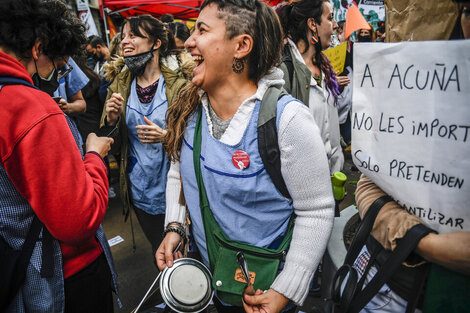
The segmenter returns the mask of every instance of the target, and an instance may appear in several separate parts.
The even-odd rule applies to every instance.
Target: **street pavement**
[[[122,204],[119,196],[118,171],[116,168],[111,170],[111,177],[112,185],[117,194],[115,198],[109,200],[109,206],[103,221],[103,226],[108,239],[114,242],[118,242],[111,247],[114,260],[114,264],[118,275],[119,289],[119,296],[123,306],[120,310],[115,300],[115,313],[130,312],[137,306],[156,277],[158,273],[152,254],[150,245],[142,231],[134,213],[132,211],[129,219],[125,223],[122,211]],[[318,293],[310,294],[301,310],[304,312],[315,312],[314,307],[320,300]],[[340,210],[354,203],[354,196],[355,184],[346,184],[347,196],[340,206]],[[348,181],[353,181],[357,180],[359,176],[359,172],[355,171],[351,171],[352,164],[351,159],[347,157],[345,163],[344,172],[348,177]],[[147,309],[140,312],[158,312],[158,309]],[[132,224],[134,230],[135,250],[134,248],[131,226]],[[123,241],[119,242],[121,237]]]

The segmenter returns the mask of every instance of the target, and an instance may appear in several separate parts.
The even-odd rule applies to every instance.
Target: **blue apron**
[[[234,145],[227,145],[213,138],[208,129],[205,109],[203,109],[202,120],[201,170],[211,209],[216,220],[227,236],[232,239],[260,247],[270,247],[285,235],[293,209],[292,201],[284,198],[274,185],[265,169],[258,151],[257,128],[258,115],[261,101],[257,100],[248,125],[240,142]],[[188,123],[181,152],[180,163],[180,170],[183,182],[183,189],[192,223],[192,234],[205,264],[209,266],[205,237],[199,204],[199,195],[194,170],[192,149],[195,125],[197,114],[193,114]],[[246,169],[238,169],[232,162],[232,155],[240,149],[249,155],[250,162]],[[294,99],[289,96],[284,96],[278,102],[277,125],[285,105]]]
[[[166,206],[165,201],[165,193],[166,189],[167,175],[169,168],[169,162],[165,152],[161,143],[141,143],[138,137],[136,127],[138,125],[147,125],[144,120],[144,116],[160,127],[166,129],[165,115],[168,108],[168,103],[166,98],[165,89],[166,84],[161,74],[155,95],[151,103],[144,104],[139,101],[136,90],[136,78],[132,83],[130,96],[127,103],[126,122],[128,130],[129,154],[127,169],[130,187],[129,189],[133,205],[152,215],[160,214],[164,214]]]

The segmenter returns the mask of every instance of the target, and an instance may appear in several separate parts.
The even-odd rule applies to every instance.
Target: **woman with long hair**
[[[305,0],[282,6],[277,10],[287,39],[283,60],[281,67],[284,71],[285,89],[308,106],[320,130],[328,157],[331,174],[343,168],[344,158],[340,143],[340,136],[338,114],[336,106],[339,94],[338,84],[335,73],[327,57],[322,51],[331,46],[331,37],[338,26],[334,18],[331,4],[329,0]]]
[[[191,84],[184,88],[168,111],[165,147],[172,161],[168,177],[165,237],[156,254],[157,264],[160,270],[173,265],[173,260],[182,256],[181,251],[171,254],[184,237],[185,209],[179,202],[182,189],[191,221],[191,232],[203,262],[213,270],[221,256],[214,248],[213,232],[205,232],[205,228],[217,224],[228,239],[253,248],[273,249],[285,240],[294,216],[293,235],[282,269],[273,272],[273,281],[268,283],[267,292],[257,289],[254,295],[238,295],[239,303],[229,308],[221,297],[222,291],[218,290],[214,299],[219,312],[249,312],[258,311],[265,312],[295,311],[294,304],[301,305],[308,294],[309,284],[326,247],[333,221],[333,201],[326,155],[318,128],[306,107],[290,95],[275,98],[277,143],[280,151],[280,170],[291,198],[284,197],[276,187],[265,169],[259,150],[257,122],[260,116],[261,101],[268,90],[281,89],[283,84],[282,71],[276,67],[280,63],[282,52],[282,29],[274,10],[259,1],[206,0],[202,5],[194,32],[185,44],[196,62]],[[202,217],[198,195],[205,190],[211,213]],[[207,215],[212,215],[215,222],[208,222]],[[200,156],[194,155],[200,149]],[[200,166],[193,165],[200,160]],[[223,286],[222,281],[215,286]]]
[[[106,77],[112,82],[109,87],[102,118],[101,126],[109,126],[118,128],[117,145],[113,146],[113,150],[121,154],[120,178],[121,196],[127,217],[130,208],[133,207],[140,224],[154,252],[160,243],[163,230],[165,207],[165,198],[166,180],[169,164],[161,142],[166,127],[165,120],[167,109],[187,81],[179,69],[171,69],[165,65],[165,59],[173,48],[174,43],[169,40],[168,31],[160,21],[148,15],[142,15],[125,20],[121,32],[121,49],[124,56],[113,62],[114,69],[109,70]],[[124,64],[128,67],[122,70]]]

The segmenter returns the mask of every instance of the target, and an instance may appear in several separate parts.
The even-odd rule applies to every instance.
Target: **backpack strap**
[[[287,188],[281,172],[280,152],[279,147],[277,129],[276,125],[277,105],[279,99],[288,93],[283,89],[279,89],[275,87],[271,86],[267,90],[263,97],[260,107],[257,130],[258,136],[258,149],[265,168],[275,186],[285,198],[292,199]]]
[[[377,273],[367,285],[353,300],[349,309],[348,312],[353,313],[360,312],[364,307],[377,293],[384,284],[390,279],[401,264],[410,254],[418,244],[421,239],[432,231],[431,229],[422,224],[418,224],[408,230],[406,234],[398,243],[395,249],[385,263],[379,268]]]
[[[0,85],[22,85],[37,89],[39,89],[38,88],[29,82],[23,79],[15,77],[0,77]]]
[[[293,77],[294,71],[293,59],[291,54],[290,49],[288,44],[287,43],[284,47],[282,58],[282,61],[285,65],[287,69],[289,81],[289,85],[287,88],[288,90],[292,90]]]
[[[26,279],[26,274],[27,268],[29,263],[37,240],[38,240],[41,229],[43,225],[40,221],[36,215],[34,215],[33,219],[26,238],[24,243],[21,249],[21,252],[14,270],[14,281],[12,281],[11,288],[9,291],[8,301],[9,301],[7,305],[13,300]]]
[[[355,235],[347,252],[344,263],[351,266],[359,254],[362,248],[366,243],[366,241],[373,227],[376,218],[379,212],[384,205],[389,202],[394,200],[390,196],[386,195],[375,200],[369,208],[364,217]]]

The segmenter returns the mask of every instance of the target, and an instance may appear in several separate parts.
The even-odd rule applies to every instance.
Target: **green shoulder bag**
[[[201,139],[201,130],[202,110],[200,106],[198,113],[193,145],[193,158],[196,177],[198,186],[201,212],[205,232],[207,249],[210,263],[211,271],[213,275],[212,285],[217,292],[218,298],[226,303],[237,306],[242,306],[242,294],[246,286],[246,281],[242,272],[238,264],[236,255],[240,251],[244,252],[249,271],[250,279],[253,284],[255,289],[268,290],[273,282],[279,270],[280,262],[284,259],[292,237],[294,220],[291,217],[288,230],[280,246],[276,249],[261,248],[230,239],[225,234],[216,221],[211,211],[203,181],[200,165]]]

